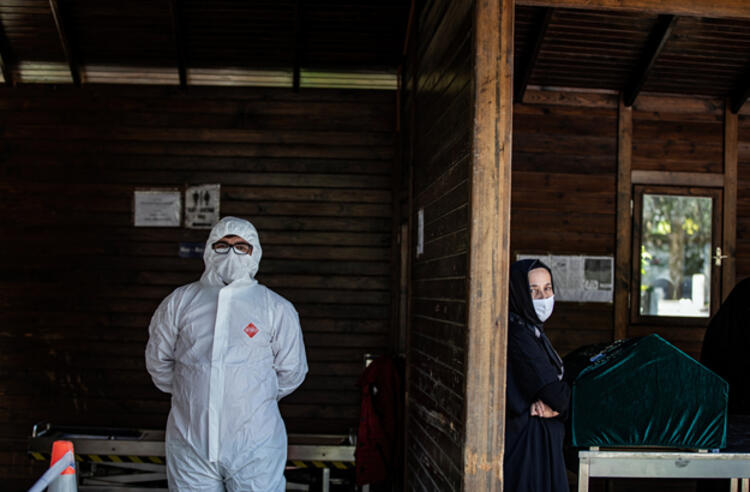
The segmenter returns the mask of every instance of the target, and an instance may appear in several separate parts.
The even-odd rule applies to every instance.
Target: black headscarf
[[[537,259],[528,259],[515,262],[510,267],[509,317],[512,324],[520,322],[533,331],[536,338],[541,341],[550,360],[557,369],[560,379],[564,373],[562,360],[549,341],[543,331],[543,323],[537,315],[533,305],[528,277],[530,271],[537,268],[544,268],[549,272],[554,291],[554,283],[550,268]]]
[[[545,268],[550,274],[552,280],[552,273],[549,267],[537,259],[527,259],[514,262],[510,268],[510,284],[509,311],[524,319],[524,320],[541,329],[543,323],[538,317],[534,308],[529,285],[528,275],[531,270],[538,268]],[[551,282],[554,290],[554,281]]]
[[[737,284],[711,320],[707,329],[703,342],[700,360],[703,364],[726,380],[730,384],[729,399],[729,414],[750,414],[750,361],[747,354],[750,349],[750,278],[743,280]]]

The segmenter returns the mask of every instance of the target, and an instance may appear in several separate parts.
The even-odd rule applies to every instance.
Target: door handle
[[[722,266],[722,263],[724,259],[728,258],[728,256],[726,255],[722,255],[722,251],[720,247],[716,247],[715,251],[715,255],[713,257],[714,262],[715,266]]]

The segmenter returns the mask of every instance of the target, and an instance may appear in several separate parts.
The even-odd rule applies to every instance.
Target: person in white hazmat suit
[[[205,271],[199,281],[178,288],[163,300],[151,319],[145,364],[156,386],[173,397],[166,432],[166,452],[169,489],[179,491],[281,491],[285,489],[284,468],[286,463],[287,441],[286,431],[278,407],[278,400],[294,391],[303,381],[308,369],[298,314],[291,303],[255,280],[262,252],[257,232],[249,221],[226,216],[211,229],[204,253]]]

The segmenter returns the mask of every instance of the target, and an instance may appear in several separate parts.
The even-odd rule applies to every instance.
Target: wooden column
[[[505,358],[507,335],[507,302],[508,288],[512,121],[513,82],[513,32],[514,0],[479,0],[475,5],[473,161],[471,177],[469,278],[467,306],[467,343],[466,366],[464,471],[463,491],[501,491],[502,487],[505,393]]]
[[[724,301],[735,285],[736,271],[736,235],[737,213],[737,191],[738,181],[737,177],[738,155],[738,115],[730,111],[730,101],[726,102],[724,114],[724,140],[723,151],[724,173],[723,216],[722,253],[728,257],[723,261],[722,272],[722,281],[721,296]]]
[[[615,276],[614,309],[614,339],[626,338],[629,318],[629,299],[631,288],[631,271],[632,225],[631,208],[632,192],[631,171],[632,149],[632,108],[625,105],[622,96],[619,103],[618,119],[617,196],[617,234]]]
[[[50,8],[57,30],[62,49],[68,63],[73,83],[77,87],[81,85],[81,81],[80,68],[78,64],[77,55],[73,49],[67,29],[63,14],[61,11],[59,0],[49,0]]]

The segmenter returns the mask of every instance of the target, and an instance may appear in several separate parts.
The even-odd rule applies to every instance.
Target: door
[[[632,274],[633,279],[630,299],[631,323],[706,325],[708,319],[717,310],[720,303],[721,269],[722,190],[714,188],[654,186],[634,186]]]

